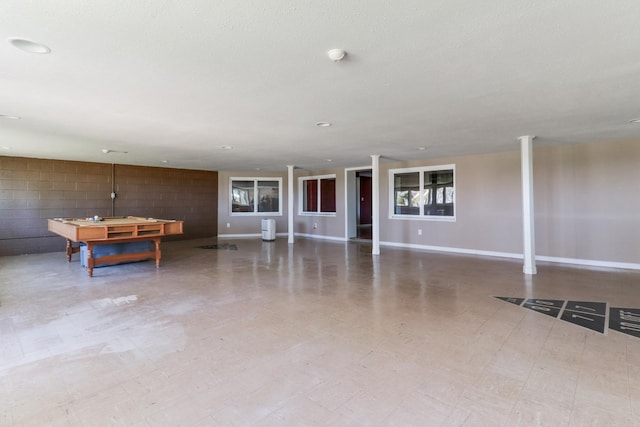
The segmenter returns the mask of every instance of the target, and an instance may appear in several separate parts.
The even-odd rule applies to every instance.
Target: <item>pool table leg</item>
[[[90,242],[87,242],[87,268],[88,276],[92,278],[94,265],[93,250],[94,244]]]
[[[160,266],[161,253],[160,246],[160,240],[159,238],[155,238],[154,240],[153,238],[155,245],[155,257],[156,267],[159,268]]]
[[[66,244],[66,251],[67,261],[70,262],[71,262],[71,260],[73,252],[73,248],[72,243],[70,239],[67,239]]]
[[[80,248],[79,246],[75,247],[73,247],[71,239],[67,239],[66,250],[67,261],[71,263],[72,256],[75,252],[76,253],[80,252]]]

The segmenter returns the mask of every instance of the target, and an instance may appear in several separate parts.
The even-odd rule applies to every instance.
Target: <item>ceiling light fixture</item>
[[[334,62],[339,62],[344,59],[346,55],[346,51],[342,49],[332,49],[327,52],[329,58]]]
[[[318,122],[317,121],[316,126],[321,127],[328,127],[332,126],[332,123],[326,122]]]
[[[417,147],[416,149],[419,151],[425,151],[426,149],[426,147]]]
[[[226,145],[222,145],[224,146],[220,146],[219,149],[224,150],[232,150],[233,148],[232,146]]]
[[[8,38],[8,42],[12,44],[15,47],[26,52],[30,53],[43,54],[47,54],[51,52],[50,48],[40,43],[35,42],[24,38],[12,37],[13,38]]]
[[[18,116],[16,116],[10,115],[0,114],[0,118],[8,119],[12,119],[17,120],[22,118]]]
[[[629,123],[633,123],[640,124],[640,118],[635,118],[637,119],[633,119],[629,120]]]
[[[4,150],[12,150],[12,147],[10,146],[1,146],[0,148]]]

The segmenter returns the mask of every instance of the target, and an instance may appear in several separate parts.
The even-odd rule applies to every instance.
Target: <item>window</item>
[[[230,178],[231,210],[232,214],[252,214],[261,215],[276,214],[281,215],[282,211],[281,206],[282,178]]]
[[[324,175],[326,176],[302,177],[299,178],[299,186],[300,214],[306,214],[335,215],[336,209],[336,175]]]
[[[455,219],[455,165],[443,165],[441,166],[389,170],[389,182],[393,184],[390,200],[390,217]]]

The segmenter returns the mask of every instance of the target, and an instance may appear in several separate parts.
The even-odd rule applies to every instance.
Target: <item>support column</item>
[[[372,255],[379,255],[380,251],[379,242],[380,244],[379,221],[380,207],[379,194],[380,190],[379,187],[379,161],[380,155],[371,155],[372,161]]]
[[[524,259],[523,272],[529,275],[533,275],[537,273],[535,261],[535,240],[534,217],[533,167],[532,154],[532,145],[534,136],[522,136],[518,138],[521,144],[521,162],[522,184],[523,210],[523,244],[524,242],[523,253]]]
[[[288,171],[288,243],[293,245],[294,241],[294,165],[287,165]]]

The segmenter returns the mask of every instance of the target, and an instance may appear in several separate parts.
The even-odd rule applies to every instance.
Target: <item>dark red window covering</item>
[[[321,197],[321,212],[336,212],[336,198],[335,193],[336,179],[321,179],[320,182],[321,189],[320,193]]]
[[[317,196],[317,180],[306,180],[305,183],[305,189],[304,212],[317,212],[318,207],[317,202],[318,197]]]

